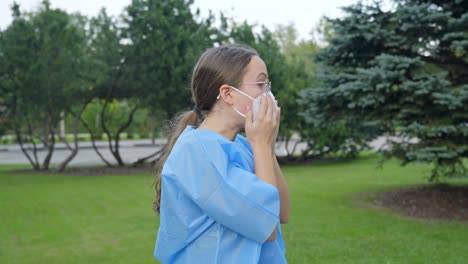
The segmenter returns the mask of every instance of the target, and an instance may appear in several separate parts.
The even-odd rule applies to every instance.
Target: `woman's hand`
[[[279,130],[279,128],[281,120],[281,108],[278,107],[278,103],[276,99],[274,102],[275,103],[274,106],[278,113],[277,119],[278,125],[277,130],[276,128],[275,140],[272,144],[272,148],[274,154],[275,152],[275,145]]]
[[[273,99],[265,94],[261,99],[261,103],[260,108],[255,121],[253,121],[253,117],[252,112],[250,108],[246,116],[245,131],[247,139],[253,148],[258,146],[259,147],[267,146],[274,150],[274,145],[278,134],[280,119],[280,109],[277,109],[276,102],[273,101]]]

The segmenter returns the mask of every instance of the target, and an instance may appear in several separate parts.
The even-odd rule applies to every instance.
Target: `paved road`
[[[125,162],[132,162],[151,154],[161,149],[161,147],[164,143],[164,140],[157,140],[155,145],[151,144],[151,140],[125,140],[120,142],[120,152]],[[78,166],[89,165],[99,165],[104,163],[95,152],[90,142],[80,142],[80,148],[76,157],[71,161],[70,165]],[[21,150],[19,145],[0,145],[0,164],[20,164],[29,163],[26,157]],[[51,163],[57,164],[63,161],[70,153],[70,152],[63,143],[58,143],[54,152]],[[108,143],[105,141],[98,141],[96,144],[103,155],[107,160],[113,163],[116,163],[108,148]],[[44,149],[38,150],[38,159],[42,161],[47,153]]]
[[[152,145],[150,140],[123,140],[120,145],[121,155],[125,162],[129,163],[151,154],[161,149],[161,147],[165,141],[163,140],[157,140],[156,144]],[[92,147],[90,142],[80,142],[80,149],[76,157],[71,161],[70,165],[77,166],[84,166],[104,164]],[[18,145],[0,145],[0,164],[28,164],[28,161]],[[70,152],[63,143],[57,143],[51,162],[57,164],[64,160],[68,156]],[[108,143],[105,141],[98,141],[97,145],[105,158],[115,164],[115,161],[108,149]],[[383,145],[385,138],[381,137],[370,143],[373,149],[376,149]],[[286,154],[284,144],[280,143],[277,143],[276,154],[282,156]],[[38,159],[43,160],[47,152],[41,149],[38,153]],[[298,145],[296,151],[299,153],[305,148],[306,144],[302,143]],[[293,144],[290,144],[291,149]]]

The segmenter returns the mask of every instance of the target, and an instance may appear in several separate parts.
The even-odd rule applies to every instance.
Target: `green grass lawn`
[[[468,223],[424,221],[399,216],[391,212],[366,205],[364,196],[359,194],[394,188],[399,186],[426,183],[425,176],[430,167],[419,165],[402,168],[395,162],[386,163],[383,170],[375,169],[378,158],[374,156],[364,156],[355,161],[283,168],[291,193],[292,210],[289,224],[282,226],[287,249],[288,263],[468,263]],[[152,175],[107,176],[93,177],[15,174],[8,171],[19,166],[0,166],[0,263],[48,263],[70,264],[75,263],[157,263],[152,256],[159,219],[152,212],[153,190],[150,186]],[[468,183],[468,180],[458,180],[453,183]]]

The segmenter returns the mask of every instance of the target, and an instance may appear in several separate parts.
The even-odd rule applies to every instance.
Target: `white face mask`
[[[261,102],[261,96],[265,95],[264,94],[264,93],[261,94],[255,98],[252,97],[246,93],[232,86],[230,87],[234,89],[234,90],[246,96],[253,101],[253,107],[252,111],[253,115],[253,120],[255,120],[258,112],[260,108]],[[268,96],[275,102],[275,98],[274,94],[270,91],[269,91],[265,94]],[[246,115],[242,113],[237,109],[233,106],[231,107],[240,115],[245,118],[247,116]],[[277,110],[278,108],[275,104],[276,108]]]

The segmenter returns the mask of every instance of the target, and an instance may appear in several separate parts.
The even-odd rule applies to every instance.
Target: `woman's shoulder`
[[[237,134],[234,141],[230,141],[220,134],[214,131],[206,129],[197,129],[193,126],[187,126],[187,127],[178,138],[173,150],[174,152],[191,150],[199,152],[209,156],[218,155],[230,155],[234,151],[238,151],[241,149],[246,149],[252,153],[252,149],[246,138],[240,134]]]
[[[222,143],[225,141],[229,141],[226,139],[221,135],[211,130],[205,129],[196,129],[196,127],[192,126],[187,126],[180,136],[179,137],[177,141],[177,143],[184,144],[182,145],[188,144],[203,145],[217,143]]]
[[[186,128],[176,141],[165,163],[166,171],[171,168],[173,169],[179,167],[183,164],[187,165],[190,164],[197,164],[197,166],[203,166],[207,164],[219,164],[219,165],[227,163],[229,160],[227,150],[229,148],[224,145],[224,141],[220,138],[205,131],[201,131],[191,128]],[[183,166],[187,168],[191,166]]]
[[[199,130],[192,126],[188,126],[182,133],[177,140],[173,148],[173,152],[182,151],[192,151],[203,152],[203,154],[210,154],[217,149],[222,149],[224,144],[228,141],[227,139],[215,132],[210,130]]]

